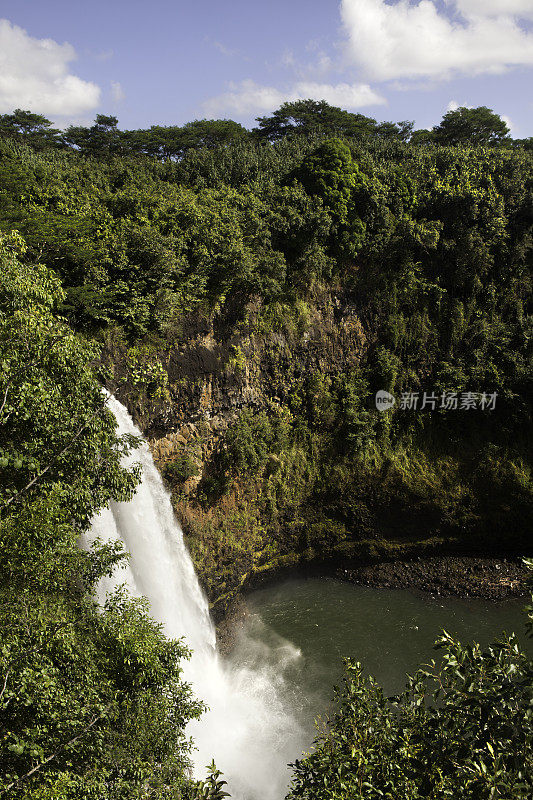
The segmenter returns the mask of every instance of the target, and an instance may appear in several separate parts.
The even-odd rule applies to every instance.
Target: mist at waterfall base
[[[169,497],[147,445],[143,444],[124,459],[124,466],[141,462],[143,478],[133,499],[126,503],[112,503],[95,518],[83,545],[88,546],[97,538],[104,542],[121,540],[130,554],[129,562],[115,569],[112,577],[102,579],[97,589],[99,600],[104,603],[106,595],[124,583],[132,596],[148,598],[152,617],[161,624],[166,635],[171,638],[182,638],[192,651],[191,659],[182,663],[184,677],[192,686],[195,695],[210,707],[199,720],[190,723],[186,732],[193,737],[196,749],[193,753],[195,777],[205,777],[205,768],[213,758],[228,782],[228,789],[236,800],[279,800],[284,797],[290,776],[288,764],[300,755],[310,741],[291,709],[298,706],[294,683],[285,680],[285,674],[301,657],[300,651],[280,636],[272,634],[267,645],[262,637],[248,637],[240,643],[238,663],[224,662],[217,652],[214,626],[180,528],[174,516]],[[141,435],[124,406],[111,396],[107,403],[117,419],[119,435],[128,434]]]

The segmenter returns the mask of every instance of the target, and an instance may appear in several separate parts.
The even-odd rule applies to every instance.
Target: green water
[[[439,656],[431,647],[443,628],[464,642],[478,641],[484,646],[503,632],[516,632],[525,648],[532,652],[531,641],[525,637],[523,608],[527,601],[522,599],[498,603],[458,598],[436,599],[417,595],[404,590],[386,590],[353,585],[329,579],[306,579],[290,581],[253,592],[246,598],[250,615],[233,657],[235,662],[253,667],[254,660],[277,675],[283,681],[284,693],[306,729],[311,731],[313,719],[328,710],[333,685],[340,681],[343,657],[350,657],[362,662],[368,672],[374,676],[389,695],[404,689],[406,673],[412,673],[419,665]]]

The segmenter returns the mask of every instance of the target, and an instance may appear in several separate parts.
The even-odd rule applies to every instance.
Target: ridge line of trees
[[[37,150],[56,149],[77,151],[84,155],[97,157],[116,156],[150,157],[163,161],[182,159],[190,150],[223,146],[240,142],[275,143],[287,137],[317,135],[344,137],[364,142],[374,140],[406,142],[416,145],[451,145],[517,147],[533,150],[533,137],[513,140],[505,120],[485,106],[474,108],[461,107],[446,113],[440,123],[432,129],[415,130],[413,121],[381,122],[360,113],[352,113],[322,101],[308,99],[285,103],[270,115],[257,118],[258,126],[250,130],[230,119],[194,120],[181,126],[175,125],[168,126],[154,125],[147,129],[120,130],[117,116],[98,114],[92,126],[70,126],[63,131],[53,127],[52,122],[44,116],[27,110],[17,109],[11,114],[0,115],[0,137],[25,142]]]

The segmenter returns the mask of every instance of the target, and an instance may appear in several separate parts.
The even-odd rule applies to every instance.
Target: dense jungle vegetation
[[[21,110],[0,117],[0,602],[2,617],[0,656],[0,794],[15,798],[189,798],[203,791],[186,777],[190,745],[182,734],[186,721],[202,711],[179,675],[186,647],[166,640],[141,604],[119,595],[99,614],[91,593],[95,583],[124,554],[97,544],[90,553],[77,547],[93,513],[110,500],[131,497],[138,475],[120,468],[120,454],[135,442],[118,440],[99,386],[117,390],[145,418],[163,419],[187,392],[194,394],[198,377],[172,369],[174,356],[199,329],[225,345],[212,374],[246,389],[259,374],[253,403],[233,410],[219,436],[202,428],[163,464],[200,575],[212,601],[229,596],[250,573],[305,559],[394,553],[407,545],[527,553],[533,521],[531,467],[533,154],[531,140],[511,141],[505,123],[487,108],[449,112],[433,131],[414,131],[411,123],[383,123],[312,101],[300,101],[260,119],[252,133],[231,121],[198,121],[179,127],[120,132],[116,118],[99,115],[93,127],[56,131],[45,118]],[[293,797],[312,798],[435,797],[529,797],[531,780],[511,758],[512,742],[531,743],[531,664],[512,645],[483,657],[449,642],[448,670],[437,682],[445,693],[444,710],[425,710],[423,678],[416,678],[399,717],[355,668],[338,717],[312,760],[297,765]],[[327,370],[311,367],[296,354],[319,333],[326,312],[338,319],[344,314]],[[465,701],[470,709],[467,747],[462,731],[452,732],[444,750],[438,732],[444,712],[459,720]],[[504,693],[514,716],[513,729],[485,714],[492,698]],[[398,399],[393,409],[378,413],[373,402],[376,390],[387,390]],[[440,754],[424,784],[417,783],[427,747]],[[450,773],[465,747],[473,756],[462,774]],[[402,393],[418,393],[418,409],[401,408]],[[368,776],[386,762],[394,773],[373,782]],[[361,757],[371,734],[376,737],[363,772]],[[464,700],[459,683],[484,687]],[[378,729],[364,728],[377,714]],[[349,738],[360,730],[360,747]]]

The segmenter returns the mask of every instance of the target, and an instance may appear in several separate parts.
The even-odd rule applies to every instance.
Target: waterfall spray
[[[284,796],[289,777],[287,763],[301,754],[305,740],[303,732],[291,711],[283,676],[284,669],[301,655],[289,642],[281,639],[275,653],[264,654],[258,642],[250,641],[246,661],[238,667],[225,663],[217,652],[215,630],[209,614],[208,604],[200,586],[180,528],[174,516],[169,496],[147,446],[144,442],[139,449],[124,458],[124,466],[140,461],[142,468],[142,480],[133,499],[127,503],[112,503],[94,519],[86,544],[98,538],[103,542],[120,539],[131,556],[128,564],[117,568],[111,578],[102,579],[98,587],[99,598],[103,603],[106,593],[125,583],[133,596],[144,596],[149,600],[152,617],[159,622],[168,638],[183,638],[193,652],[191,659],[183,664],[184,678],[192,684],[195,694],[210,707],[200,720],[189,723],[187,731],[193,738],[197,749],[193,755],[196,777],[205,775],[205,766],[214,758],[218,768],[222,770],[235,800],[279,800]],[[117,420],[119,434],[139,434],[125,407],[110,396],[109,405]]]

